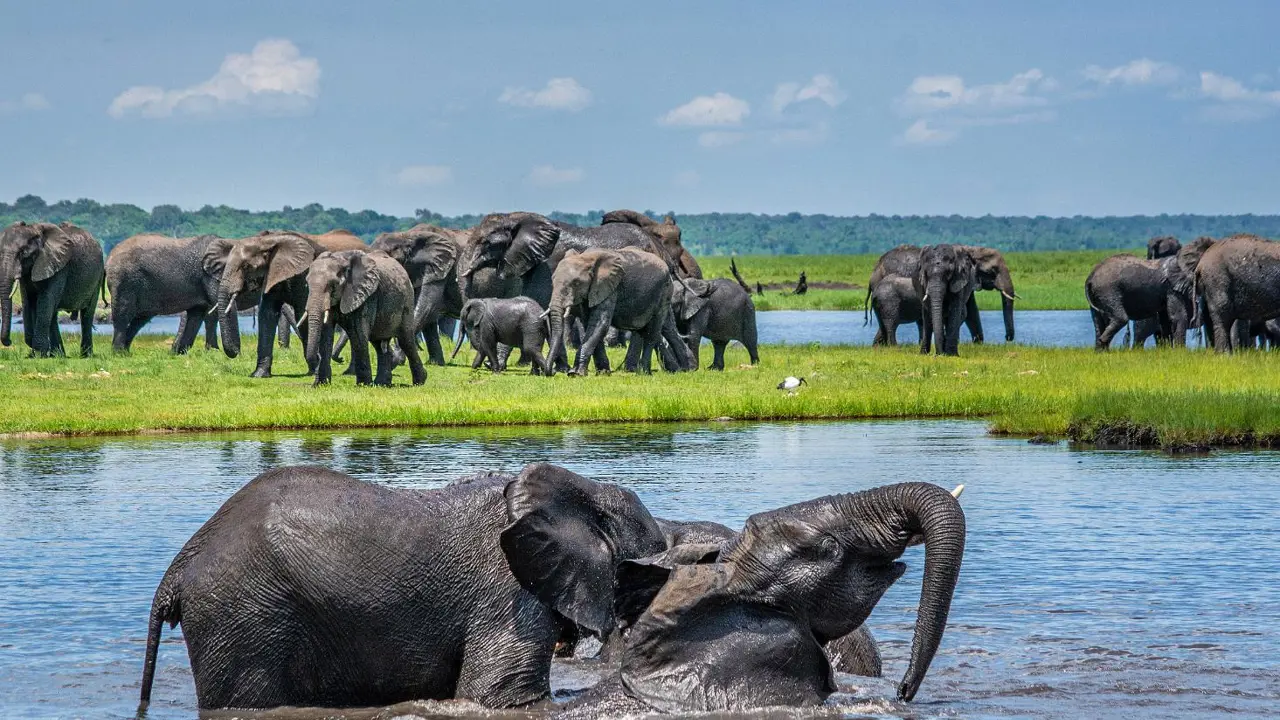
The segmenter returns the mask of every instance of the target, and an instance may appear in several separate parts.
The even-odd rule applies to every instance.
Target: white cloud
[[[707,131],[699,134],[698,139],[698,144],[703,147],[711,148],[722,147],[736,144],[746,139],[748,133],[733,131]]]
[[[452,167],[445,165],[412,165],[402,168],[396,175],[396,180],[399,184],[407,186],[440,186],[450,184],[453,180]]]
[[[787,107],[792,104],[814,99],[821,101],[830,107],[835,107],[843,103],[847,96],[840,88],[837,81],[829,75],[819,74],[814,76],[808,84],[803,86],[795,82],[780,83],[775,90],[772,102],[774,111],[780,113]]]
[[[538,107],[576,112],[585,108],[592,102],[591,92],[569,76],[562,78],[553,78],[540,90],[531,90],[521,87],[507,87],[498,98],[499,102],[519,107]]]
[[[701,179],[699,173],[694,170],[687,170],[676,174],[673,179],[673,185],[679,188],[693,188],[699,186]]]
[[[1263,90],[1252,88],[1233,78],[1209,71],[1202,71],[1200,75],[1199,97],[1213,103],[1202,110],[1202,116],[1210,120],[1224,122],[1243,122],[1259,120],[1273,115],[1280,107],[1280,90]]]
[[[740,125],[743,119],[750,114],[749,104],[724,92],[718,92],[713,95],[696,97],[688,103],[673,109],[661,117],[658,122],[663,125],[703,127],[730,125]]]
[[[1100,85],[1121,85],[1130,86],[1153,85],[1165,86],[1177,83],[1181,75],[1180,68],[1169,63],[1152,60],[1148,58],[1141,58],[1113,68],[1104,68],[1097,65],[1088,65],[1083,72],[1085,78]]]
[[[39,93],[26,93],[19,99],[15,101],[11,100],[0,100],[0,114],[8,114],[22,112],[35,112],[49,109],[53,106],[44,95]]]
[[[561,169],[550,165],[541,165],[533,168],[526,179],[529,184],[538,187],[548,187],[579,182],[584,178],[584,171],[579,167]]]
[[[915,120],[898,139],[902,144],[935,145],[953,141],[965,127],[1005,125],[1051,121],[1057,115],[1046,107],[1051,104],[1051,94],[1059,89],[1058,83],[1034,67],[1003,82],[970,86],[958,75],[919,76],[915,78],[905,93],[894,102],[902,115]]]
[[[942,130],[930,127],[928,120],[920,119],[907,128],[899,139],[902,143],[912,145],[940,145],[948,143],[958,135],[957,131],[949,130]]]
[[[319,94],[320,67],[317,58],[303,57],[295,45],[287,39],[269,39],[258,42],[249,54],[234,53],[227,55],[218,71],[212,78],[187,88],[168,90],[154,86],[136,86],[127,89],[115,98],[107,111],[112,117],[121,118],[135,113],[143,117],[162,118],[176,114],[207,114],[233,108],[275,114],[294,113],[310,109]]]

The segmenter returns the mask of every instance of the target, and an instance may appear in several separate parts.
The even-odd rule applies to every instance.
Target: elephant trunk
[[[308,335],[305,353],[305,357],[309,365],[316,366],[320,359],[323,330],[327,323],[327,302],[328,296],[322,293],[312,292],[308,300],[306,310]]]
[[[845,496],[846,516],[853,519],[859,531],[859,540],[873,551],[882,551],[894,558],[908,546],[923,540],[925,555],[923,579],[909,665],[897,691],[899,699],[909,701],[914,698],[939,647],[946,625],[963,558],[965,542],[965,517],[959,502],[946,489],[927,483],[905,483]]]
[[[997,290],[1001,293],[1003,318],[1005,329],[1005,336],[1007,343],[1015,340],[1015,329],[1013,313],[1014,302],[1016,295],[1009,272],[1007,268],[1002,268],[995,282]]]
[[[219,316],[219,327],[223,350],[227,357],[236,358],[240,352],[240,337],[235,297],[239,280],[227,273],[221,282],[217,298],[216,309]]]
[[[0,311],[0,345],[7,347],[11,345],[11,328],[13,305],[12,295],[14,290],[15,278],[17,272],[15,251],[11,249],[5,251],[0,257]]]
[[[929,281],[928,286],[929,309],[934,337],[934,352],[939,355],[948,353],[948,349],[944,344],[946,335],[943,324],[943,306],[946,287],[943,281],[935,279]]]
[[[554,374],[556,360],[562,352],[566,354],[565,345],[564,322],[571,306],[563,305],[558,305],[553,302],[548,309],[549,341],[549,361],[550,369],[549,374]]]

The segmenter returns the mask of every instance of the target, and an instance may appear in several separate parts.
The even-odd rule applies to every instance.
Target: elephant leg
[[[724,354],[728,345],[728,341],[721,341],[713,340],[714,355],[712,363],[709,369],[719,371],[723,371],[725,367],[724,362]]]
[[[357,385],[371,385],[373,377],[370,355],[370,343],[361,321],[357,319],[348,330],[351,340],[351,352],[352,356],[351,365],[353,369]]]
[[[339,331],[337,340],[332,349],[332,357],[335,362],[344,362],[341,352],[348,343],[348,336],[344,329]]]
[[[388,342],[379,342],[374,345],[375,349],[377,365],[376,374],[373,381],[374,385],[383,386],[390,386],[391,382],[394,363],[390,347]]]
[[[612,308],[605,310],[598,307],[591,310],[581,344],[578,349],[574,368],[571,373],[577,375],[585,375],[587,371],[587,360],[594,355],[596,349],[601,343],[611,324],[612,314]],[[597,362],[597,372],[607,374],[609,371],[607,357],[603,370]]]
[[[187,353],[194,343],[196,337],[204,323],[206,311],[202,306],[187,310],[183,315],[178,334],[175,339],[170,352],[180,355]]]
[[[423,331],[429,363],[440,366],[445,366],[445,361],[443,349],[440,338],[440,334],[434,326],[430,325]]]
[[[686,346],[694,360],[692,369],[700,368],[700,348],[710,320],[710,314],[705,307],[703,312],[698,313],[689,321]]]
[[[37,297],[33,286],[25,282],[21,282],[19,286],[22,305],[22,315],[24,343],[34,351],[34,340],[36,333],[36,311]]]
[[[49,326],[49,356],[64,357],[66,353],[63,343],[58,320],[56,310]]]
[[[112,319],[113,329],[112,348],[114,353],[124,353],[130,350],[127,338],[127,330],[133,318],[132,313],[118,301],[112,306]]]
[[[1233,318],[1229,318],[1220,310],[1215,310],[1211,308],[1209,313],[1213,332],[1213,343],[1215,352],[1226,353],[1231,352],[1231,339],[1233,331]]]
[[[1105,322],[1096,342],[1096,349],[1105,351],[1109,349],[1114,336],[1127,325],[1128,318],[1123,316],[1111,317],[1104,316],[1102,322]]]
[[[541,351],[541,343],[535,344],[530,341],[526,341],[522,350],[522,356],[526,356],[530,358],[531,369],[530,374],[535,375],[542,375],[549,374],[549,368],[547,362]]]
[[[136,337],[140,331],[149,321],[151,317],[136,317],[129,323],[124,332],[123,343],[126,350],[129,350]]]
[[[513,350],[513,346],[502,343],[498,343],[496,353],[495,364],[497,372],[505,371],[507,367],[510,355]],[[522,358],[527,354],[522,350],[521,354]]]
[[[971,293],[966,304],[966,315],[964,321],[971,335],[972,340],[974,344],[982,344],[984,340],[983,330],[979,313],[976,301],[976,293]]]
[[[281,309],[277,323],[277,342],[279,347],[283,349],[288,349],[290,345],[292,323],[294,314],[292,307],[288,305],[283,305]]]
[[[1231,348],[1233,352],[1252,349],[1250,331],[1250,324],[1248,320],[1238,319],[1231,326]]]
[[[65,274],[59,273],[43,288],[35,294],[35,304],[34,331],[32,341],[32,348],[36,356],[49,356],[53,350],[53,335],[57,326],[57,300],[65,286]]]
[[[425,383],[427,376],[415,339],[416,333],[410,323],[405,323],[401,328],[397,338],[397,342],[409,366],[413,385],[421,385]]]
[[[206,350],[215,350],[219,349],[218,331],[217,317],[216,313],[211,313],[206,310],[206,315],[204,320],[205,338],[205,346]]]
[[[933,335],[931,315],[928,311],[922,311],[922,318],[920,322],[921,327],[920,348],[920,352],[925,355],[930,354]]]
[[[965,310],[967,302],[963,303],[956,297],[947,307],[947,314],[944,320],[944,334],[946,346],[943,350],[944,354],[953,356],[958,355],[958,345],[961,326],[965,320]]]
[[[84,358],[92,356],[93,350],[93,333],[96,309],[94,305],[82,310],[80,318],[81,333],[80,344],[80,356]]]
[[[281,304],[264,297],[258,308],[258,320],[257,365],[251,376],[255,378],[269,378],[272,374],[274,336],[279,319]]]

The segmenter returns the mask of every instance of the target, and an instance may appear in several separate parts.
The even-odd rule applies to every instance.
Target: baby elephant
[[[686,339],[697,366],[701,341],[704,336],[712,340],[714,355],[710,370],[724,370],[724,351],[731,340],[739,340],[747,350],[752,364],[758,364],[756,316],[754,304],[749,294],[734,281],[725,279],[706,281],[691,278],[672,284],[672,307],[678,330]]]
[[[468,300],[460,311],[464,334],[469,337],[477,353],[472,365],[473,370],[486,360],[491,370],[498,372],[505,370],[507,357],[511,347],[520,347],[523,358],[531,360],[532,375],[550,374],[542,347],[547,338],[547,323],[543,315],[543,308],[532,298],[522,296],[508,299],[485,298]],[[461,338],[451,358],[455,357],[462,343]]]
[[[407,273],[400,264],[381,251],[348,250],[333,253],[325,251],[312,262],[307,275],[308,291],[307,310],[298,321],[306,320],[307,360],[316,366],[315,385],[326,384],[331,380],[330,363],[336,325],[345,330],[351,340],[352,362],[357,385],[390,385],[394,360],[389,341],[394,338],[409,361],[414,385],[425,383],[426,375],[414,337],[413,311],[414,295]],[[378,365],[376,378],[372,377],[369,353],[370,342],[376,346]]]

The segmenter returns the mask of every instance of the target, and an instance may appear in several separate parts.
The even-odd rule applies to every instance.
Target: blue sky
[[[760,2],[536,3],[162,2],[29,3],[4,0],[0,4],[0,199],[25,194],[195,208],[207,203],[262,209],[312,202],[405,215],[422,206],[447,214],[514,209],[578,211],[622,206],[693,212],[1067,215],[1280,212],[1280,2]]]

